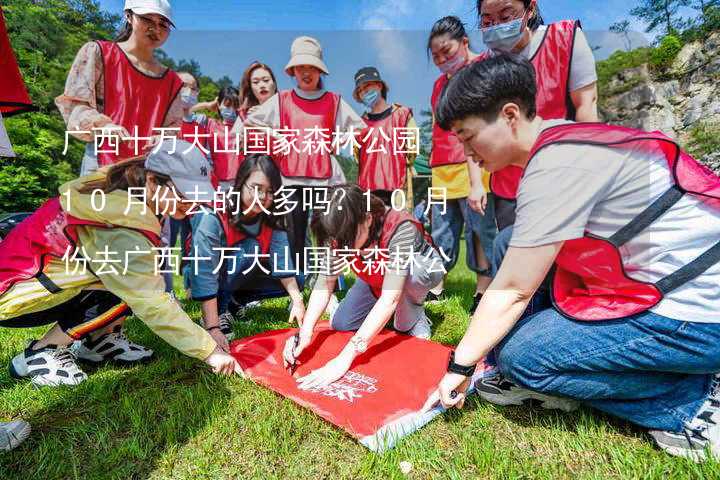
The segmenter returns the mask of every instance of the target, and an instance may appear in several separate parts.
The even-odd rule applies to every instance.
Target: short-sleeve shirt
[[[631,221],[671,187],[673,182],[666,160],[658,154],[588,145],[551,145],[540,151],[529,163],[520,184],[517,197],[517,217],[510,245],[514,247],[533,247],[582,237],[586,231],[607,239]],[[720,238],[720,212],[690,195],[686,195],[658,220],[620,248],[626,271],[634,280],[655,282],[679,269],[712,247]],[[651,311],[661,315],[683,321],[720,323],[720,263],[670,293]],[[562,119],[543,122],[543,128],[567,122]]]

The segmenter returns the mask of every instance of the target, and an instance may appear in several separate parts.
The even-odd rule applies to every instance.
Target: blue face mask
[[[380,92],[376,88],[365,93],[361,99],[362,102],[368,110],[372,109],[380,98]]]
[[[219,108],[220,114],[224,121],[229,122],[233,122],[235,121],[237,117],[237,113],[234,109],[230,107],[223,106]]]
[[[510,22],[482,29],[482,35],[483,41],[488,48],[494,51],[510,53],[521,40],[524,34],[524,14],[523,16]]]

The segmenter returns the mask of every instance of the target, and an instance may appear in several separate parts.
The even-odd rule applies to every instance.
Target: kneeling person
[[[326,211],[315,211],[311,226],[319,244],[331,248],[336,253],[343,250],[353,255],[349,264],[358,278],[341,303],[331,319],[331,327],[337,330],[358,331],[339,355],[324,367],[299,380],[302,389],[330,384],[344,375],[357,355],[363,352],[369,343],[394,315],[395,330],[427,340],[431,336],[430,323],[424,311],[424,302],[429,291],[440,283],[444,274],[441,258],[422,226],[410,213],[387,208],[380,198],[370,194],[370,209],[367,208],[368,196],[358,185],[342,185],[329,190],[328,197],[330,201]],[[315,325],[327,306],[338,275],[319,275],[312,292],[296,345],[294,338],[289,339],[284,350],[284,360],[291,364],[311,342]],[[382,257],[384,252],[389,258],[371,258]]]

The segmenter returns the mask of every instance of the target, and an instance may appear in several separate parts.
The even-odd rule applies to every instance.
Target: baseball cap
[[[209,176],[212,168],[208,160],[199,148],[185,141],[168,139],[163,141],[159,147],[154,149],[147,157],[144,165],[146,170],[166,175],[170,177],[178,192],[182,194],[187,200],[205,203],[213,201],[214,189]]]
[[[135,13],[140,15],[151,14],[158,14],[164,17],[174,26],[172,15],[172,9],[168,0],[126,0],[125,3],[124,10],[131,10]]]

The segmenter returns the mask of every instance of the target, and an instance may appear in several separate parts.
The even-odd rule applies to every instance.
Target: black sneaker
[[[504,406],[511,405],[521,405],[527,400],[536,400],[540,402],[542,407],[548,409],[557,409],[569,412],[578,409],[578,402],[570,399],[552,396],[530,390],[519,386],[504,377],[501,373],[484,378],[479,379],[474,386],[479,395],[485,400],[491,403]]]
[[[661,449],[672,455],[686,458],[698,462],[712,458],[720,461],[720,374],[716,374],[713,380],[713,385],[709,395],[694,418],[686,423],[682,431],[674,432],[659,430],[650,430],[649,433]]]
[[[75,355],[69,348],[52,345],[38,349],[32,349],[37,341],[32,341],[25,350],[13,358],[9,368],[11,376],[16,379],[29,378],[34,385],[41,386],[76,385],[86,380],[87,376],[77,365]]]
[[[483,293],[476,293],[473,298],[473,303],[469,311],[471,317],[472,316],[473,316],[475,311],[477,308],[480,302],[483,295]]]

